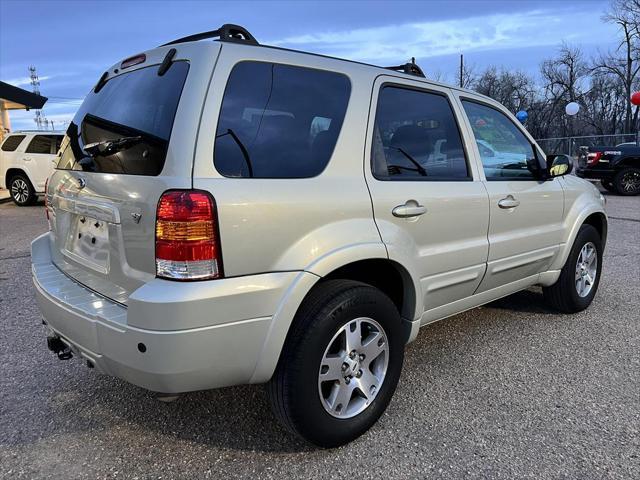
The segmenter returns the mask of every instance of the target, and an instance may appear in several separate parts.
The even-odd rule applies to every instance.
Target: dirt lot
[[[593,305],[587,311],[571,316],[560,315],[544,307],[540,290],[532,289],[424,328],[415,342],[408,347],[402,380],[387,413],[369,433],[346,447],[327,451],[314,450],[290,437],[272,418],[262,386],[248,386],[189,394],[170,404],[159,403],[150,393],[119,380],[96,374],[77,360],[60,362],[45,348],[45,332],[33,297],[29,253],[29,241],[47,229],[42,206],[19,208],[7,203],[0,207],[0,478],[409,478],[442,477],[553,478],[640,478],[640,197],[626,198],[608,195],[609,239],[604,259],[604,275]]]

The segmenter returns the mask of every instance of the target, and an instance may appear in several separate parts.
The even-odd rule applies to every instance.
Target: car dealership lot
[[[608,195],[609,237],[605,254],[604,277],[592,307],[574,316],[559,315],[544,307],[539,289],[528,290],[422,329],[417,340],[408,347],[402,378],[390,408],[370,432],[349,445],[331,451],[314,450],[292,438],[274,421],[261,386],[247,386],[187,394],[171,404],[160,403],[151,393],[89,369],[77,358],[62,363],[46,350],[44,328],[33,296],[28,242],[47,228],[42,205],[22,209],[7,203],[0,207],[0,478],[211,478],[248,477],[271,478],[327,478],[504,477],[633,478],[640,474],[640,198]]]

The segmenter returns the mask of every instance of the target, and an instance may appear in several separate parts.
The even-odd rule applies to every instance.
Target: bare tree
[[[463,58],[461,54],[461,65],[456,78],[458,86],[469,89],[472,88],[476,80],[475,66],[463,61]]]
[[[499,70],[494,66],[489,66],[474,82],[473,87],[477,92],[490,97],[498,101],[510,110],[514,112],[525,109],[534,102],[535,94],[535,80],[522,71],[511,72],[503,69]]]
[[[433,71],[425,72],[427,77],[431,80],[442,83],[447,83],[447,77],[446,73],[441,70],[435,70]]]
[[[559,49],[558,55],[551,59],[544,61],[541,65],[541,75],[543,80],[544,102],[544,114],[541,119],[554,128],[556,132],[560,133],[564,136],[575,135],[580,129],[580,118],[584,116],[584,111],[576,118],[568,118],[564,113],[564,106],[570,102],[576,102],[583,105],[584,101],[583,97],[588,83],[589,69],[579,48],[563,43]]]
[[[617,25],[621,33],[621,41],[613,52],[602,54],[595,60],[593,67],[594,72],[608,72],[618,77],[623,84],[626,100],[623,133],[632,133],[634,129],[634,117],[632,113],[632,107],[629,100],[634,87],[637,83],[640,67],[640,0],[612,0],[610,10],[604,15],[603,20]]]

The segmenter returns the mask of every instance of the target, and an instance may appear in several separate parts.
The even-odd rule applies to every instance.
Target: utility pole
[[[464,73],[464,63],[463,54],[461,54],[460,57],[459,76],[459,84],[460,88],[463,88],[464,86],[463,71]]]
[[[33,93],[40,95],[40,91],[39,88],[40,84],[38,76],[36,72],[36,66],[29,66],[29,71]],[[40,109],[35,111],[35,116],[34,120],[37,126],[37,130],[42,130],[44,125],[45,130],[48,126],[48,121]]]

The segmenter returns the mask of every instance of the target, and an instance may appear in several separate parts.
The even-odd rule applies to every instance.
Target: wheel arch
[[[558,271],[562,269],[568,257],[574,242],[581,227],[586,224],[591,225],[599,232],[602,243],[603,251],[606,244],[606,240],[608,228],[608,223],[606,215],[603,210],[595,208],[595,206],[581,205],[575,208],[582,208],[574,218],[573,225],[564,241],[560,255],[557,256],[553,264],[549,269],[551,271]]]
[[[602,244],[603,252],[605,247],[607,237],[608,227],[608,223],[606,215],[602,212],[594,212],[589,215],[584,219],[583,224],[591,225],[598,231]]]
[[[5,184],[8,190],[9,188],[9,183],[12,178],[17,175],[24,175],[33,187],[33,183],[27,171],[21,168],[15,167],[11,167],[6,170],[5,176]]]
[[[321,281],[332,279],[341,279],[358,281],[372,286],[380,290],[388,296],[396,306],[401,316],[406,319],[414,319],[416,315],[416,305],[417,293],[410,274],[401,264],[389,259],[373,258],[352,262],[337,268],[324,277]]]
[[[390,297],[400,312],[407,342],[411,341],[417,334],[419,323],[416,319],[417,301],[420,297],[418,292],[419,284],[415,282],[408,270],[399,263],[389,259],[385,256],[352,259],[353,261],[332,264],[334,268],[320,275],[316,272],[306,271],[300,273],[284,295],[273,318],[269,331],[266,337],[253,374],[249,383],[262,383],[268,381],[274,372],[292,323],[302,303],[315,287],[330,279],[345,279],[363,282],[378,288]]]
[[[640,168],[640,157],[633,156],[631,157],[627,157],[621,160],[617,165],[619,167],[631,167]]]

